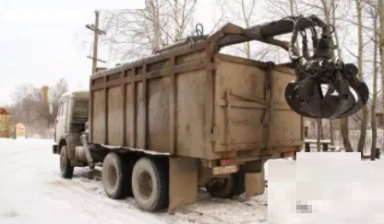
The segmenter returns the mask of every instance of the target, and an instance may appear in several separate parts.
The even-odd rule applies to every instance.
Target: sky
[[[89,85],[89,78],[92,67],[92,61],[86,57],[92,53],[93,32],[85,28],[85,24],[94,24],[94,10],[88,7],[85,3],[93,2],[92,5],[97,5],[100,1],[91,0],[79,1],[83,3],[76,3],[76,9],[70,5],[76,2],[73,0],[57,2],[59,1],[41,0],[32,1],[26,0],[0,0],[0,106],[12,103],[11,95],[16,87],[22,84],[30,83],[36,86],[49,85],[56,83],[61,78],[66,78],[71,89],[87,89]],[[108,51],[102,48],[100,51],[101,58],[108,57]],[[109,0],[108,4],[111,8],[117,0]],[[135,4],[141,1],[135,0]],[[119,0],[121,3],[127,1]],[[100,7],[104,7],[100,3]]]
[[[65,78],[69,84],[70,90],[88,89],[93,60],[86,58],[92,54],[93,35],[92,31],[86,29],[85,24],[94,24],[94,10],[89,5],[98,9],[141,7],[140,0],[131,1],[119,0],[83,0],[79,1],[73,0],[60,1],[42,0],[0,0],[0,107],[12,103],[11,96],[17,86],[24,84],[32,84],[36,86],[51,85],[55,83],[61,78]],[[107,66],[111,66],[110,56],[107,47],[101,46],[99,50],[99,58],[107,61]],[[198,19],[204,21],[204,12]],[[200,11],[204,11],[208,7],[204,7],[204,2]],[[106,66],[99,63],[98,66]]]

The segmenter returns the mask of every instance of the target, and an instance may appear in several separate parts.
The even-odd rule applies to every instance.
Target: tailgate
[[[215,148],[215,152],[246,150],[259,150],[263,148],[275,149],[275,153],[293,149],[291,147],[302,146],[302,120],[301,116],[292,111],[286,102],[284,93],[286,85],[294,78],[293,71],[287,68],[276,67],[268,73],[268,70],[248,63],[253,61],[242,59],[241,63],[226,58],[220,61],[216,78],[218,85],[216,90],[220,98],[217,109],[216,116],[216,125],[219,129],[217,135],[219,144]]]

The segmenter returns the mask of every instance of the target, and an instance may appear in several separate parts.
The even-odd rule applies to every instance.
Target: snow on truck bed
[[[187,207],[173,214],[163,213],[152,214],[141,211],[136,206],[134,199],[117,200],[109,199],[104,192],[101,181],[97,180],[88,180],[87,175],[87,168],[76,168],[73,179],[67,180],[61,178],[59,168],[59,156],[52,154],[51,146],[54,142],[50,140],[28,139],[15,140],[11,139],[0,139],[0,224],[30,224],[53,223],[57,224],[80,223],[96,223],[121,224],[125,223],[140,224],[174,223],[178,224],[191,223],[200,223],[204,224],[221,223],[225,224],[234,223],[267,223],[267,200],[266,195],[255,197],[246,201],[240,199],[234,200],[226,200],[212,199],[203,191],[199,193],[199,201],[195,204]]]

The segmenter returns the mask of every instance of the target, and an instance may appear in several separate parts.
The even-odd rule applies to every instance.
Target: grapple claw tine
[[[338,104],[335,105],[334,110],[331,116],[328,117],[330,118],[337,118],[346,111],[355,103],[353,98],[353,94],[352,96],[349,89],[349,82],[346,80],[338,80],[336,85],[336,89],[338,92],[339,98],[338,96],[339,100]]]
[[[300,96],[299,95],[300,103],[300,109],[301,113],[309,114],[314,117],[318,117],[321,116],[321,94],[318,88],[318,87],[317,83],[313,80],[308,79],[301,82],[298,87]]]
[[[289,83],[286,88],[285,93],[285,97],[288,104],[292,110],[301,115],[306,117],[315,118],[315,117],[301,110],[300,100],[298,92],[298,83]]]
[[[369,90],[366,84],[361,82],[360,82],[358,87],[355,89],[354,89],[357,95],[358,95],[358,99],[350,109],[344,113],[339,116],[338,118],[344,118],[352,115],[356,113],[360,110],[362,109],[362,108],[367,102],[369,98]]]

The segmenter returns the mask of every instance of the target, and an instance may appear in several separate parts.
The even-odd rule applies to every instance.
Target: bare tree
[[[373,76],[373,88],[371,110],[371,126],[372,132],[371,155],[371,160],[375,160],[376,156],[377,133],[376,117],[377,97],[378,92],[377,91],[378,64],[378,60],[379,38],[379,33],[375,31],[379,29],[378,21],[379,17],[379,12],[377,3],[374,1],[369,1],[368,3],[370,7],[369,8],[369,13],[372,17],[373,23],[372,27],[373,29],[373,59],[372,64],[373,72],[372,70]]]
[[[330,7],[335,5],[333,4],[330,6],[328,0],[320,0],[322,5],[322,8],[326,22],[327,24],[331,24],[331,19],[330,21],[331,14]],[[318,130],[317,139],[317,143],[318,151],[320,151],[320,139],[324,138],[323,137],[322,119],[317,119],[318,125],[319,126]],[[330,130],[331,142],[333,145],[333,129],[332,120],[329,120],[330,126],[329,124]],[[333,0],[330,1],[334,2]]]
[[[327,24],[332,24],[335,28],[336,26],[336,0],[321,0],[322,5],[324,14]],[[334,136],[333,121],[331,118],[329,121],[329,128],[331,144],[334,145]],[[337,39],[336,42],[338,42],[338,38],[336,33],[334,33],[335,39]],[[331,21],[331,17],[333,17],[332,23]]]
[[[322,137],[321,138],[322,134],[322,120],[320,119],[316,119],[317,123],[317,131],[316,135],[317,139],[317,151],[320,152],[321,150],[321,145],[320,140]]]
[[[283,17],[296,15],[300,14],[300,11],[304,11],[306,10],[303,4],[299,5],[300,0],[270,0],[272,1],[267,1],[267,6],[273,17],[273,19],[276,19],[276,17]]]
[[[343,141],[343,144],[346,152],[353,152],[351,144],[349,140],[349,125],[348,118],[342,118],[340,121],[340,130]],[[338,47],[337,50],[338,58],[342,59],[343,58],[342,53],[342,49],[340,45],[339,34],[338,36],[338,31],[339,30],[335,29],[334,34],[335,39],[335,43]],[[332,24],[335,28],[336,26],[336,4],[337,6],[336,0],[331,0],[332,2]]]
[[[174,36],[172,42],[182,39],[186,31],[188,23],[192,20],[193,14],[195,11],[197,0],[167,0],[168,6],[172,9],[173,13],[169,14],[172,19],[175,29],[173,36]]]
[[[358,75],[360,80],[362,81],[364,80],[363,73],[363,46],[364,48],[363,39],[363,20],[362,22],[363,14],[363,0],[355,0],[357,14],[357,18],[358,40],[358,71],[359,69]],[[366,137],[366,131],[368,123],[368,112],[367,105],[365,105],[362,110],[362,120],[360,128],[360,137],[358,143],[358,152],[362,152],[361,153],[362,158],[364,155],[364,149]]]
[[[62,95],[68,91],[68,85],[67,81],[63,78],[61,78],[56,84],[50,87],[49,98],[50,98],[50,102],[52,106],[53,112],[52,110],[52,115],[54,118],[56,117],[59,105],[59,100]]]
[[[378,8],[380,24],[380,39],[379,46],[380,50],[381,68],[382,88],[382,103],[384,103],[384,4],[383,0],[379,0],[378,3]]]
[[[322,5],[322,11],[323,9],[325,19],[327,24],[331,24],[331,18],[330,20],[331,14],[331,10],[330,8],[335,6],[335,1],[333,0],[320,0],[320,1]]]
[[[221,7],[221,11],[226,14],[230,18],[226,18],[227,22],[236,23],[241,26],[245,28],[250,28],[255,20],[255,15],[257,16],[259,14],[255,13],[257,4],[261,0],[217,0],[217,5]],[[249,59],[254,58],[255,55],[259,55],[259,52],[261,52],[260,48],[253,48],[253,44],[255,43],[248,42],[235,45],[229,47],[228,53],[240,56],[244,56]]]
[[[245,0],[241,0],[241,4],[243,20],[245,24],[245,28],[247,28],[247,30],[250,26],[250,20],[255,8],[255,2],[257,1],[253,0],[251,1],[251,5],[249,5],[246,7],[250,9],[248,13],[246,10]],[[246,42],[245,47],[246,56],[247,58],[251,58],[251,49],[250,42]]]
[[[43,104],[42,95],[40,89],[35,87],[30,84],[25,84],[16,88],[15,91],[11,97],[14,103],[9,108],[11,115],[11,126],[15,127],[16,123],[23,123],[26,127],[26,133],[29,137],[31,134],[41,134],[41,132],[37,131],[37,128],[48,128],[49,123],[47,119],[47,114]]]
[[[50,134],[53,127],[54,121],[55,116],[56,118],[57,108],[52,115],[47,109],[47,108],[43,99],[43,95],[42,88],[33,86],[32,84],[23,84],[23,85],[16,87],[14,92],[11,97],[12,97],[13,104],[9,106],[9,110],[11,114],[11,126],[14,127],[18,123],[23,123],[26,127],[26,132],[27,136],[32,136],[36,134],[40,136],[47,137],[51,137]],[[64,79],[60,79],[56,84],[50,87],[50,95],[51,101],[54,105],[58,105],[58,100],[64,92],[66,92],[68,88],[68,84]]]
[[[150,55],[156,50],[162,47],[170,44],[184,37],[189,23],[192,20],[196,5],[197,0],[146,0],[146,9],[140,10],[111,10],[105,12],[105,28],[108,34],[103,41],[109,45],[111,49],[119,58],[124,60],[141,58]]]

